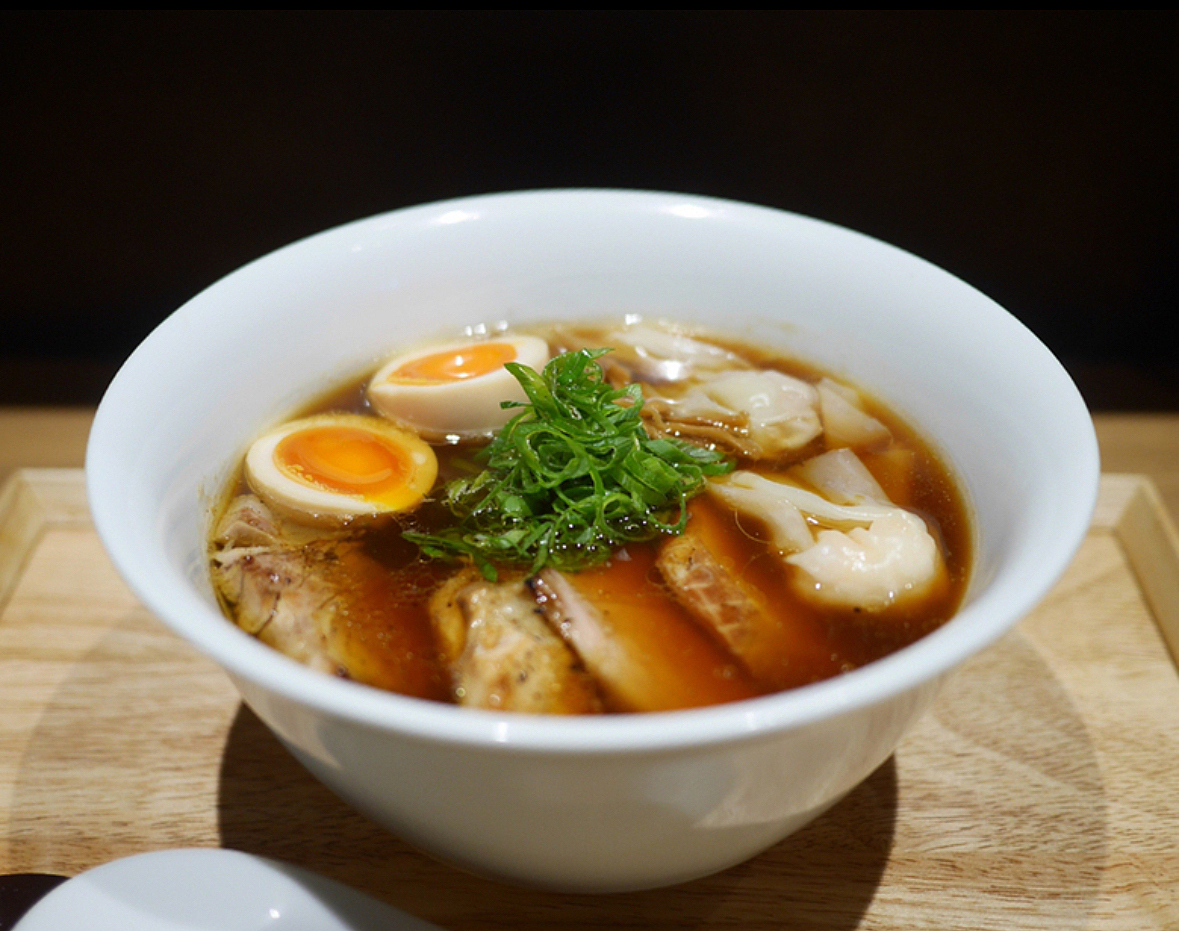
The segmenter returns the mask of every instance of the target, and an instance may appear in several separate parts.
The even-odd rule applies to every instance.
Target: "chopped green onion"
[[[429,558],[470,558],[488,580],[497,578],[496,565],[528,565],[533,573],[546,566],[571,571],[602,563],[623,545],[685,530],[688,500],[703,489],[707,476],[726,473],[734,467],[721,453],[675,439],[649,439],[641,421],[642,391],[637,383],[616,390],[607,383],[596,359],[610,350],[596,349],[563,354],[551,359],[541,374],[516,362],[505,366],[522,385],[530,403],[503,402],[503,406],[522,409],[478,455],[487,468],[473,477],[454,479],[444,490],[443,503],[457,517],[457,525],[435,534],[405,533]]]

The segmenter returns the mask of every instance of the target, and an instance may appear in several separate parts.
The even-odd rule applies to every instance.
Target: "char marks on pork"
[[[430,615],[442,657],[451,674],[454,697],[459,704],[483,709],[552,714],[576,714],[602,711],[596,688],[570,647],[547,625],[534,594],[521,578],[495,583],[484,580],[474,569],[465,569],[443,584],[430,601]]]
[[[370,555],[363,540],[318,535],[308,539],[308,530],[279,520],[257,497],[242,494],[231,503],[213,535],[211,570],[213,584],[240,628],[295,660],[323,672],[406,694],[444,699],[445,685],[426,626],[405,623],[415,591],[414,566],[396,575]]]

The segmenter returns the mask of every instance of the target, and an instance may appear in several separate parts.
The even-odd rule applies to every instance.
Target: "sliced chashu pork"
[[[396,577],[365,553],[362,543],[342,538],[317,536],[302,528],[282,522],[254,495],[241,495],[232,502],[215,529],[211,567],[212,582],[239,627],[298,662],[327,673],[398,692],[432,698],[445,698],[445,689],[426,625],[405,624],[402,613],[414,596],[412,579]]]
[[[707,705],[753,697],[761,692],[728,653],[721,649],[660,589],[647,583],[646,574],[654,569],[650,562],[635,564],[616,559],[612,565],[569,575],[547,568],[529,581],[550,624],[567,640],[597,681],[610,709],[622,711],[658,711]]]
[[[430,605],[430,615],[442,657],[451,674],[454,697],[459,704],[486,709],[549,714],[576,714],[602,711],[596,687],[566,643],[545,622],[535,596],[522,579],[491,584],[472,569],[460,571],[433,595]]]
[[[335,542],[297,546],[286,540],[270,509],[253,495],[235,497],[219,523],[213,538],[219,548],[212,556],[211,567],[213,583],[239,627],[293,659],[324,672],[348,676],[347,667],[329,648],[333,594],[321,566],[334,559]]]
[[[761,646],[768,640],[767,629],[773,622],[765,596],[729,571],[694,531],[689,531],[680,536],[669,539],[661,547],[657,564],[670,589],[684,606],[759,678],[764,678],[774,661]]]
[[[839,672],[828,643],[826,632],[810,613],[791,609],[780,570],[769,559],[751,555],[757,550],[744,548],[745,537],[729,532],[724,525],[729,518],[704,500],[693,501],[687,532],[662,543],[656,564],[674,598],[708,631],[734,655],[763,687],[779,689],[801,685]]]

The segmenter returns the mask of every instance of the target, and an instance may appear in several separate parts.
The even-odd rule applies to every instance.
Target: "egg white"
[[[415,508],[432,486],[437,474],[437,460],[432,448],[416,435],[384,419],[356,414],[328,413],[295,420],[269,431],[253,443],[245,458],[245,477],[252,490],[269,504],[293,519],[319,525],[339,525],[358,519]],[[305,428],[335,426],[360,429],[389,441],[405,453],[410,464],[410,472],[403,483],[404,493],[398,503],[367,499],[361,494],[329,489],[306,483],[282,470],[275,462],[276,449],[281,440]]]
[[[501,409],[501,401],[527,401],[526,395],[517,380],[503,366],[485,374],[459,380],[415,383],[394,380],[394,373],[407,364],[431,355],[461,351],[481,343],[509,344],[515,351],[515,361],[540,371],[550,358],[548,344],[542,339],[531,336],[501,336],[488,340],[471,340],[424,347],[394,356],[381,367],[368,384],[368,398],[374,409],[384,416],[410,427],[426,439],[436,442],[450,442],[488,437],[518,412],[513,409]]]

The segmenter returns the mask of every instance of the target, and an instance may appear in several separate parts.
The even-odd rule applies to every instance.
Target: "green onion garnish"
[[[475,477],[455,479],[446,486],[442,503],[459,519],[457,525],[436,534],[405,533],[430,558],[470,558],[489,581],[497,579],[496,564],[530,565],[532,573],[548,566],[571,571],[602,563],[624,544],[682,532],[687,524],[687,501],[702,489],[707,476],[726,473],[734,467],[721,453],[672,438],[649,439],[641,421],[642,391],[637,383],[615,390],[606,381],[596,359],[611,350],[597,348],[558,355],[539,373],[516,362],[505,366],[523,387],[530,403],[504,402],[504,407],[522,408],[478,455],[487,467]]]

